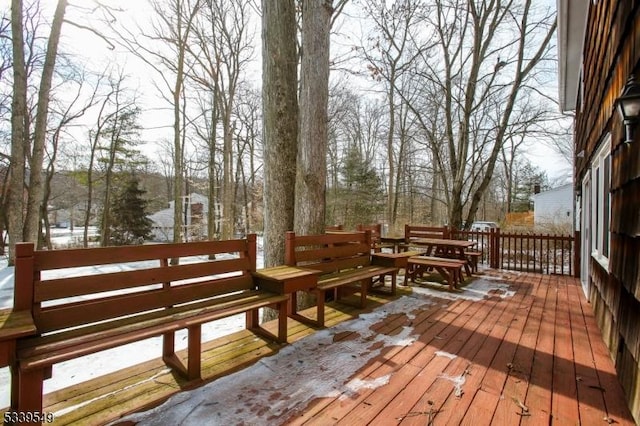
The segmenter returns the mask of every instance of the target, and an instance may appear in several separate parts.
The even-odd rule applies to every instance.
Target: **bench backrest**
[[[412,239],[421,238],[429,238],[448,239],[450,234],[447,226],[439,227],[430,226],[422,225],[413,225],[405,224],[405,243],[409,244]]]
[[[301,266],[321,271],[325,274],[370,265],[371,234],[368,230],[364,232],[346,232],[314,235],[298,236],[293,232],[287,232],[285,246],[285,263],[290,266]]]
[[[16,270],[15,277],[14,310],[30,310],[39,333],[44,333],[152,311],[167,307],[199,301],[226,294],[255,288],[251,274],[256,268],[256,235],[252,234],[245,239],[218,241],[80,249],[54,250],[34,250],[33,243],[20,243],[16,245]],[[181,264],[171,265],[170,259],[181,259]]]
[[[325,226],[325,230],[326,232],[339,231],[343,231],[343,225],[335,224],[337,225],[329,225]]]

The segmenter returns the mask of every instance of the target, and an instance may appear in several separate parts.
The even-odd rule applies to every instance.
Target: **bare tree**
[[[361,46],[361,50],[367,62],[372,78],[385,83],[386,98],[388,111],[388,128],[386,146],[386,163],[388,168],[387,183],[387,218],[391,227],[395,227],[398,216],[398,210],[400,179],[405,171],[403,162],[406,149],[404,133],[397,122],[403,119],[399,116],[400,110],[399,104],[400,98],[398,92],[402,90],[402,77],[404,72],[413,65],[417,55],[412,36],[421,20],[420,12],[423,8],[419,1],[411,0],[405,0],[388,6],[384,0],[365,4],[365,10],[374,23],[374,35],[370,36],[371,46]]]
[[[233,238],[236,213],[234,196],[236,189],[234,167],[234,128],[233,119],[240,78],[253,54],[252,40],[248,29],[249,7],[244,0],[227,1],[212,0],[204,6],[195,26],[194,37],[197,41],[190,49],[196,64],[189,73],[196,82],[213,93],[212,119],[220,119],[223,143],[221,152],[223,161],[222,186],[222,239]],[[210,149],[215,149],[215,124],[211,135],[212,141]],[[216,158],[210,155],[211,162]],[[214,200],[210,200],[211,206]]]
[[[12,133],[10,192],[8,200],[10,247],[9,264],[13,263],[15,254],[14,249],[16,241],[37,241],[43,191],[43,167],[44,151],[50,95],[61,30],[67,4],[67,0],[59,0],[55,10],[41,73],[38,95],[33,145],[30,142],[30,129],[27,104],[28,68],[29,60],[25,60],[25,30],[22,0],[11,0],[11,15],[13,70]],[[26,157],[29,156],[30,173],[27,188],[27,202],[24,204],[25,173]]]
[[[325,226],[326,155],[327,151],[327,115],[329,84],[329,33],[333,10],[332,1],[318,0],[302,1],[302,42],[299,141],[297,159],[295,222],[294,230],[299,233],[321,233]]]
[[[294,191],[296,172],[297,140],[298,129],[296,27],[294,0],[284,0],[276,2],[269,0],[262,0],[263,109],[264,131],[264,173],[265,177],[264,192],[264,219],[265,223],[264,240],[264,266],[275,266],[284,262],[285,232],[294,228]]]
[[[535,80],[544,77],[537,66],[550,57],[550,43],[556,28],[555,13],[545,10],[532,8],[532,0],[514,0],[485,2],[462,0],[436,0],[430,9],[425,9],[420,30],[411,35],[416,54],[412,65],[405,70],[414,80],[411,92],[397,91],[416,116],[431,145],[436,173],[443,177],[440,181],[448,208],[448,224],[457,227],[472,223],[484,193],[488,188],[506,136],[518,120],[518,103],[531,88]],[[442,105],[435,115],[428,102],[436,102]],[[438,126],[431,126],[431,120],[437,120]],[[422,96],[414,96],[419,90]]]
[[[76,92],[72,100],[66,105],[59,105],[52,108],[53,115],[57,116],[57,124],[55,125],[50,144],[47,151],[48,156],[48,160],[45,172],[45,176],[42,207],[41,215],[42,219],[41,225],[44,229],[44,244],[50,249],[52,248],[50,230],[50,226],[48,216],[48,208],[52,190],[51,186],[56,170],[56,165],[60,149],[60,144],[61,140],[69,125],[85,115],[89,109],[95,105],[97,99],[98,91],[101,85],[103,76],[99,76],[97,80],[93,83],[93,87],[88,94],[84,94],[84,89],[87,79],[87,75],[83,72],[76,75],[73,71],[71,76],[67,76],[66,81],[75,80],[76,84]],[[70,219],[70,226],[73,230],[73,216]]]
[[[138,29],[138,34],[123,26],[114,30],[121,36],[116,40],[137,56],[153,69],[161,82],[158,88],[159,93],[171,106],[173,112],[174,182],[174,223],[173,242],[180,242],[183,229],[183,205],[181,201],[184,193],[184,125],[186,121],[184,105],[186,98],[183,92],[187,71],[192,65],[188,60],[188,47],[192,39],[196,18],[204,3],[204,0],[150,0],[153,12],[151,30]],[[172,263],[178,262],[175,258]]]

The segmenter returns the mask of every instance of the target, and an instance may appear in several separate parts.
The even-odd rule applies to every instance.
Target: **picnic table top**
[[[450,239],[428,238],[416,238],[411,240],[411,244],[421,245],[440,246],[444,246],[462,248],[466,248],[471,247],[476,245],[475,241],[460,240]]]

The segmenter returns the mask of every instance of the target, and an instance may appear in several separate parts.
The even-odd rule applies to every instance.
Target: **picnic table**
[[[431,238],[417,238],[410,241],[413,246],[425,247],[425,256],[434,256],[454,258],[456,259],[465,260],[465,270],[468,276],[471,276],[471,270],[465,251],[466,250],[476,245],[475,241],[449,239]]]

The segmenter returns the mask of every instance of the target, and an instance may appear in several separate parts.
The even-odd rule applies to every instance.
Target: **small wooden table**
[[[252,274],[255,280],[260,283],[262,288],[281,294],[285,294],[289,295],[288,312],[289,317],[296,310],[291,307],[297,303],[296,291],[308,291],[314,289],[317,285],[319,276],[321,272],[316,270],[298,267],[284,265],[256,270]]]
[[[407,263],[409,258],[414,256],[418,256],[424,254],[424,251],[417,251],[398,252],[390,253],[372,253],[372,263],[378,265],[399,268],[404,268],[405,270],[403,285],[408,285],[407,277],[408,273]]]
[[[398,253],[399,251],[399,245],[405,242],[405,237],[403,236],[389,235],[387,236],[381,236],[380,239],[381,243],[389,243],[393,244],[393,253]]]

